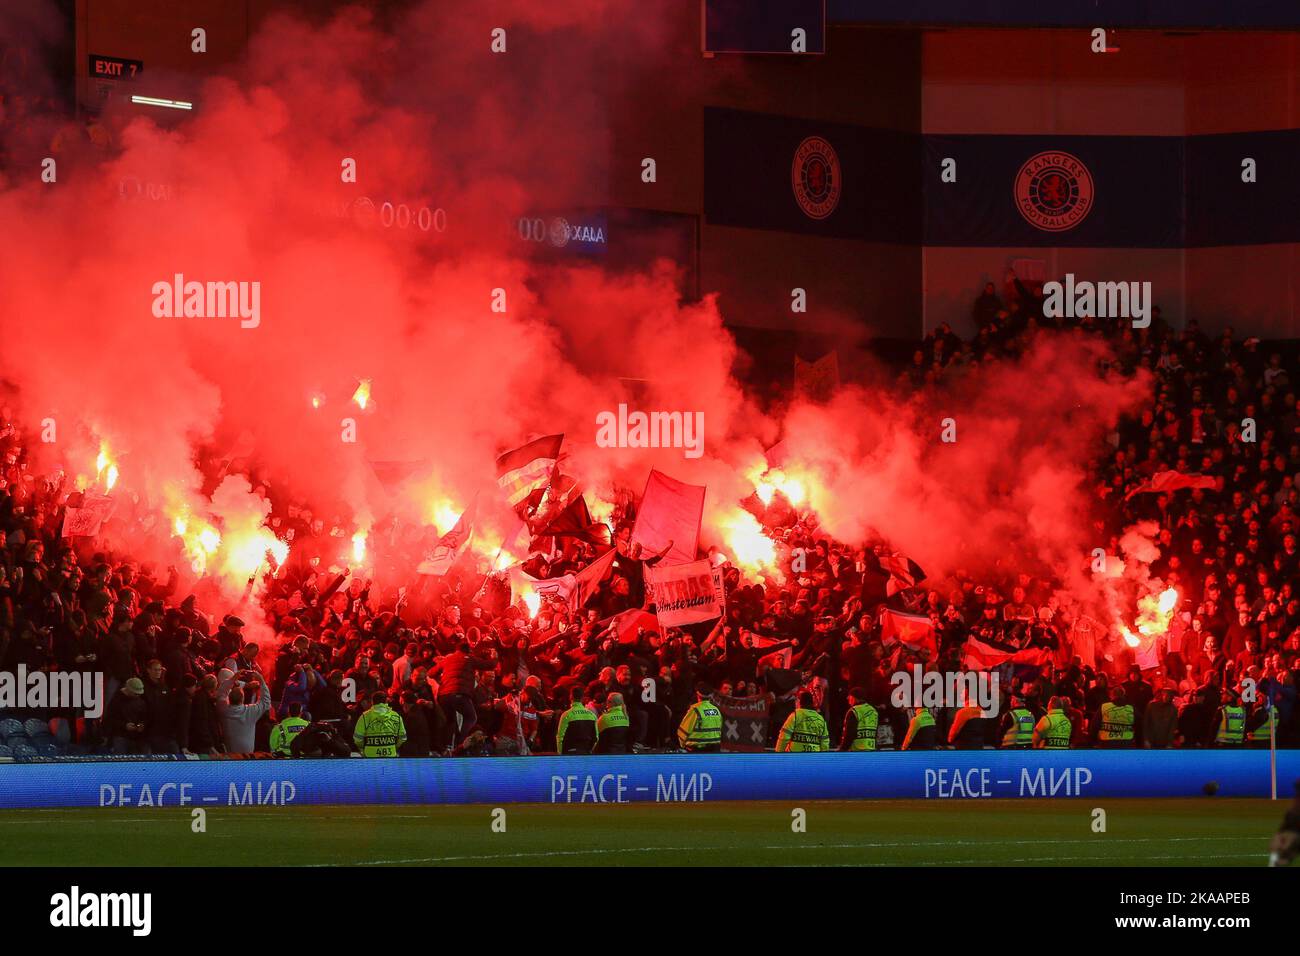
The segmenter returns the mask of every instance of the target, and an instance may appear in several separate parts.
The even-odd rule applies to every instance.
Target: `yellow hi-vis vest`
[[[827,725],[819,712],[809,709],[797,708],[787,719],[780,731],[776,747],[776,752],[823,752],[829,750],[829,735]]]
[[[1046,726],[1040,736],[1041,749],[1069,749],[1072,730],[1071,720],[1060,710],[1051,710],[1039,723],[1040,728],[1046,722]]]
[[[698,701],[690,707],[684,716],[677,731],[677,735],[680,746],[686,750],[693,750],[720,745],[722,732],[722,716],[720,710],[711,701]]]
[[[877,736],[879,716],[876,708],[869,703],[863,703],[855,706],[851,709],[856,718],[856,732],[849,749],[853,751],[875,751],[877,746]]]
[[[306,719],[291,716],[284,719],[273,728],[270,735],[270,748],[273,753],[285,755],[290,755],[292,741],[304,729],[310,725]]]
[[[1103,703],[1100,709],[1102,724],[1098,737],[1099,741],[1115,741],[1119,742],[1130,741],[1134,740],[1134,711],[1132,705],[1127,704],[1120,706],[1111,702]]]
[[[1252,741],[1268,744],[1271,738],[1270,719],[1266,719],[1252,731],[1250,737]]]
[[[1228,706],[1222,708],[1223,713],[1216,735],[1216,745],[1241,745],[1244,739],[1245,717],[1245,710],[1241,706]]]
[[[358,720],[354,730],[354,740],[364,757],[394,757],[398,755],[398,747],[405,742],[407,736],[403,719],[386,704],[381,703],[373,706],[362,714]]]
[[[1032,745],[1034,722],[1032,712],[1024,708],[1013,708],[1009,713],[1013,721],[1005,733],[1001,743],[1001,747],[1020,747]]]

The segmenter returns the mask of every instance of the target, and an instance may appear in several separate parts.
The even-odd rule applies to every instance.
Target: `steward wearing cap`
[[[868,702],[866,689],[855,687],[849,691],[849,701],[850,707],[845,717],[839,750],[860,752],[876,750],[879,714],[876,708]]]
[[[1065,705],[1060,697],[1055,696],[1050,699],[1047,714],[1039,720],[1032,732],[1033,747],[1039,749],[1068,749],[1070,745],[1072,724],[1065,712]]]
[[[612,692],[607,695],[605,709],[597,721],[597,744],[595,752],[599,754],[625,754],[629,752],[629,717],[625,708],[623,695],[618,692]]]
[[[810,692],[805,691],[799,694],[798,706],[785,722],[779,733],[776,745],[776,752],[824,752],[829,750],[829,737],[827,725],[820,713],[816,711],[814,697]]]
[[[402,716],[389,708],[387,694],[380,690],[371,695],[372,706],[358,718],[353,735],[354,742],[364,757],[398,757],[398,748],[408,739]]]
[[[720,711],[711,699],[712,689],[702,683],[696,686],[697,700],[687,711],[677,730],[677,739],[682,749],[695,753],[716,752],[720,749],[722,730],[722,716]]]
[[[1235,694],[1225,691],[1223,695],[1223,703],[1218,712],[1217,730],[1215,740],[1215,746],[1221,748],[1237,748],[1243,745],[1245,732],[1246,714]]]
[[[1003,732],[1001,743],[1001,749],[1028,749],[1033,745],[1035,722],[1033,713],[1025,706],[1023,698],[1012,697],[1012,708],[1003,716],[1002,727]]]
[[[924,707],[914,709],[901,750],[933,750],[937,741],[937,731],[934,718],[928,709]]]
[[[556,740],[557,752],[561,754],[591,754],[597,740],[597,718],[595,713],[585,706],[583,699],[584,689],[576,685],[571,692],[571,707],[561,715],[556,732]]]
[[[1103,748],[1128,748],[1134,746],[1134,726],[1135,718],[1133,706],[1127,702],[1126,694],[1122,687],[1115,687],[1111,692],[1111,700],[1101,705],[1099,715],[1098,741]]]
[[[272,730],[270,736],[270,748],[272,753],[283,756],[291,756],[291,746],[294,738],[310,725],[308,720],[302,718],[302,705],[296,702],[290,704],[288,710],[289,715],[277,724]]]

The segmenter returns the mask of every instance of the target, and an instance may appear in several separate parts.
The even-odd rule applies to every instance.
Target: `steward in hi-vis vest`
[[[876,750],[879,715],[875,707],[867,701],[867,693],[863,688],[855,687],[849,693],[850,708],[846,714],[838,750],[843,751],[867,752]]]
[[[599,754],[629,754],[629,732],[630,720],[624,705],[623,695],[618,692],[610,692],[606,699],[606,708],[597,721],[598,740],[595,752]]]
[[[786,720],[779,733],[776,746],[776,752],[823,752],[829,750],[829,736],[827,726],[820,713],[816,711],[814,697],[810,692],[804,691],[799,696],[798,707]]]
[[[1065,703],[1061,698],[1055,696],[1050,699],[1047,714],[1039,720],[1033,731],[1033,747],[1041,749],[1069,749],[1072,731],[1072,724],[1065,712]]]
[[[1234,748],[1243,746],[1245,734],[1246,712],[1235,695],[1225,690],[1223,697],[1223,706],[1219,709],[1215,742],[1216,747],[1225,748]]]
[[[1135,716],[1133,706],[1127,702],[1126,694],[1122,687],[1115,687],[1111,692],[1111,700],[1101,705],[1099,713],[1098,741],[1103,748],[1131,748],[1134,744],[1134,732]]]
[[[354,729],[353,740],[364,757],[398,757],[398,749],[407,738],[403,717],[389,708],[386,692],[378,691],[371,696],[372,706],[360,716]]]
[[[720,748],[722,729],[722,717],[721,712],[711,699],[712,689],[702,682],[696,687],[697,701],[686,712],[677,730],[677,738],[682,749],[695,753],[717,752]]]
[[[1035,722],[1033,713],[1025,706],[1022,698],[1012,697],[1012,706],[1003,719],[1003,735],[1001,741],[1001,749],[1029,749],[1032,745]]]
[[[591,754],[597,742],[597,718],[595,713],[585,706],[583,699],[584,689],[575,685],[571,692],[571,707],[561,715],[556,732],[556,745],[558,754]]]
[[[301,716],[302,710],[302,703],[294,702],[289,705],[288,711],[289,715],[279,722],[271,731],[269,744],[272,753],[283,756],[290,756],[293,739],[311,723]]]
[[[1247,720],[1247,731],[1246,736],[1249,747],[1269,749],[1273,731],[1270,710],[1267,699],[1262,698],[1256,703]]]
[[[923,707],[914,709],[901,750],[933,750],[937,740],[937,732],[934,718],[928,709]]]

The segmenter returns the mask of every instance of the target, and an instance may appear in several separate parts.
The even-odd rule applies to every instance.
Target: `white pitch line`
[[[877,849],[913,847],[986,846],[1030,846],[1039,845],[1058,846],[1075,844],[1164,843],[1229,841],[1240,842],[1241,837],[1188,837],[1184,838],[1115,838],[1099,840],[961,841],[763,845],[744,848],[759,850]],[[634,853],[708,851],[734,849],[735,845],[723,846],[593,848],[581,850],[549,851],[534,851],[504,854],[489,854],[329,863],[304,865],[310,867],[354,866],[374,866],[504,859],[539,858]],[[1103,855],[1079,859],[1107,859]],[[1144,857],[1151,860],[1162,857]],[[1189,858],[1173,856],[1169,858]]]

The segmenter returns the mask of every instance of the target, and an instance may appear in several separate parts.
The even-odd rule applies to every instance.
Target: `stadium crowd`
[[[1161,554],[1150,569],[1182,596],[1155,666],[1142,669],[1121,641],[1056,598],[1058,582],[1008,568],[1004,578],[948,579],[938,590],[917,574],[890,590],[885,549],[831,542],[818,532],[816,517],[777,501],[761,518],[781,547],[787,584],[758,584],[726,565],[726,614],[715,623],[658,632],[643,605],[645,556],[628,543],[632,506],[615,513],[613,574],[582,609],[544,597],[535,616],[510,599],[508,583],[460,573],[389,583],[331,566],[340,533],[305,507],[270,496],[278,533],[294,532],[289,561],[266,577],[261,602],[215,620],[179,590],[179,575],[60,535],[67,488],[27,470],[28,436],[5,410],[0,427],[0,670],[102,671],[109,703],[103,719],[70,724],[77,754],[235,755],[270,752],[346,756],[373,736],[383,753],[417,756],[714,748],[719,711],[738,701],[766,701],[767,744],[789,749],[964,747],[1049,745],[1166,747],[1267,746],[1272,724],[1280,747],[1298,741],[1295,676],[1300,664],[1300,595],[1296,595],[1300,412],[1296,359],[1225,330],[1211,338],[1191,319],[1180,333],[1156,317],[1151,326],[1044,318],[1041,287],[1010,276],[1001,293],[991,282],[973,305],[975,335],[964,342],[945,324],[927,335],[899,380],[902,388],[941,389],[967,366],[1015,356],[1036,336],[1081,333],[1105,337],[1121,370],[1148,369],[1155,387],[1148,407],[1126,420],[1092,463],[1098,509],[1113,543],[1135,521],[1155,522]],[[891,703],[892,675],[919,662],[929,669],[962,671],[971,638],[1011,655],[1041,649],[1027,666],[1023,653],[1003,664],[998,715],[956,706],[921,712]],[[930,619],[934,656],[881,634],[881,605]],[[599,544],[572,541],[524,567],[540,578],[577,571],[594,560]],[[1130,495],[1143,483],[1168,471],[1216,478],[1217,486]],[[238,614],[268,621],[276,646],[260,647]],[[1076,646],[1086,632],[1096,657],[1085,665]]]

